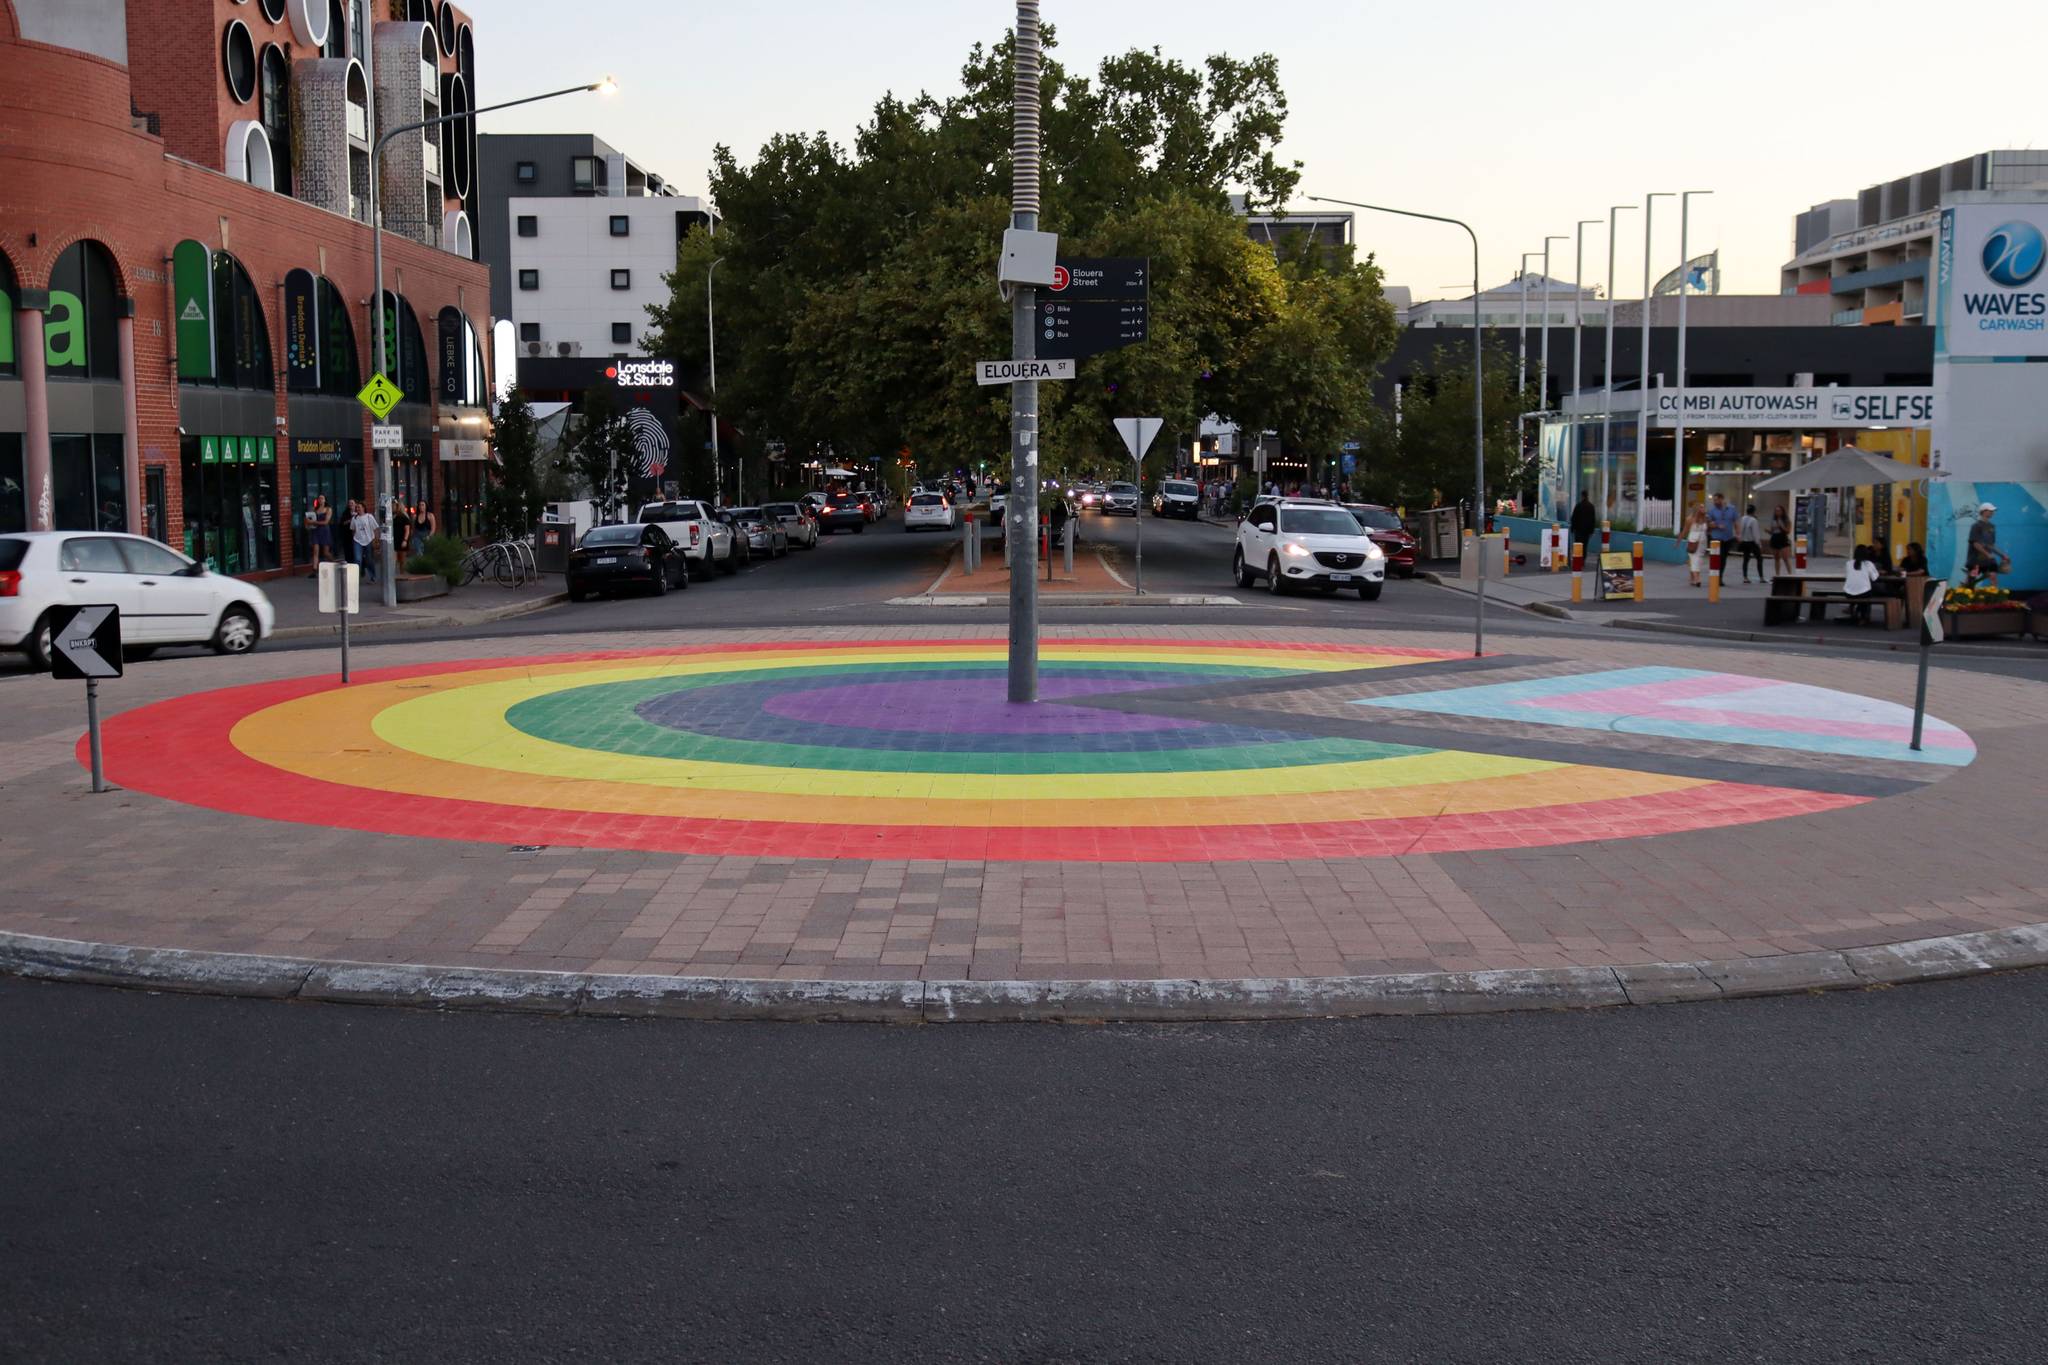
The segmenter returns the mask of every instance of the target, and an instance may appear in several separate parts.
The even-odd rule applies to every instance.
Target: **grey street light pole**
[[[1572,387],[1575,399],[1582,389],[1583,259],[1583,231],[1586,226],[1600,226],[1600,220],[1578,220],[1575,229],[1576,244],[1575,248]],[[1583,472],[1581,443],[1579,434],[1580,416],[1575,411],[1568,425],[1570,466],[1566,481],[1567,501],[1575,506]]]
[[[1632,210],[1633,205],[1611,206],[1608,224],[1608,266],[1606,276],[1605,351],[1603,363],[1603,394],[1601,424],[1598,512],[1603,523],[1611,519],[1609,506],[1611,410],[1613,399],[1613,359],[1616,292],[1614,286],[1616,239],[1619,212]]]
[[[1521,263],[1518,275],[1519,308],[1517,356],[1518,362],[1517,389],[1518,394],[1526,389],[1527,350],[1526,342],[1527,324],[1527,273],[1529,260],[1540,253],[1524,252],[1521,256]]]
[[[1704,189],[1681,193],[1679,289],[1675,386],[1677,395],[1674,434],[1673,482],[1674,496],[1674,532],[1682,531],[1684,520],[1685,463],[1684,458],[1687,319],[1687,299],[1689,275],[1689,211],[1691,198],[1713,193]]]
[[[1651,192],[1645,196],[1645,246],[1643,264],[1642,314],[1640,331],[1639,410],[1636,439],[1637,455],[1637,499],[1634,530],[1644,532],[1646,518],[1649,441],[1651,422],[1649,383],[1650,368],[1652,227],[1654,200],[1660,197],[1675,197],[1673,192]],[[1673,503],[1675,511],[1680,499],[1674,486]]]
[[[1038,689],[1037,511],[1039,503],[1038,387],[1036,379],[1024,378],[1012,383],[1011,472],[1004,546],[1010,558],[1007,698],[1012,703],[1036,702]],[[1012,229],[1038,231],[1040,200],[1040,15],[1037,0],[1017,0],[1013,66]],[[1013,359],[1036,359],[1035,287],[1015,284],[1012,295]]]
[[[709,423],[714,464],[713,506],[722,505],[722,470],[718,426],[718,407],[715,344],[715,323],[713,311],[713,278],[722,258],[714,258],[707,270],[706,284],[707,339],[710,399]]]
[[[1554,241],[1570,240],[1563,235],[1548,235],[1544,238],[1542,303],[1543,315],[1540,326],[1539,367],[1539,409],[1549,410],[1548,371],[1549,359],[1548,340],[1552,286],[1550,252],[1550,244]]]
[[[394,138],[432,126],[469,119],[487,113],[576,93],[615,90],[616,83],[608,76],[599,81],[396,126],[378,136],[371,150],[368,213],[372,228],[374,287],[372,304],[375,339],[373,357],[374,372],[381,377],[386,375],[386,330],[381,223],[379,160],[383,151]],[[382,596],[385,607],[396,606],[395,548],[388,532],[391,491],[391,469],[389,449],[377,450],[376,500],[380,519],[387,529],[382,557]]]
[[[1479,246],[1476,233],[1469,224],[1459,219],[1397,208],[1311,195],[1311,202],[1324,202],[1457,226],[1467,232],[1473,251],[1473,318],[1472,322],[1475,478],[1473,516],[1477,542],[1478,572],[1475,611],[1474,656],[1482,655],[1486,598],[1485,501],[1482,302],[1481,298]]]

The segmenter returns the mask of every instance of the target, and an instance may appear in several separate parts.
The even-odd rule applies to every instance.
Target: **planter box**
[[[401,603],[411,602],[446,595],[449,590],[444,579],[435,575],[399,575],[395,580],[397,601]]]
[[[1962,612],[1953,612],[1944,610],[1940,613],[1945,634],[1949,638],[1989,637],[2022,633],[2027,627],[2029,613],[2023,605],[2016,603],[2010,607]]]

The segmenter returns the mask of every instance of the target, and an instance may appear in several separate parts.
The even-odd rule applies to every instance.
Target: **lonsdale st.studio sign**
[[[622,388],[675,387],[675,364],[666,360],[643,361],[618,361],[606,367],[604,374]]]

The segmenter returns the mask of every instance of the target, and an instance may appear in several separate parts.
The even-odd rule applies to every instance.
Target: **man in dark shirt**
[[[1596,539],[1598,528],[1598,515],[1589,495],[1582,490],[1579,500],[1572,512],[1569,524],[1571,543],[1585,546],[1585,553],[1589,560],[1598,555]]]
[[[1709,537],[1720,546],[1721,561],[1718,577],[1725,584],[1725,574],[1732,547],[1736,539],[1739,516],[1735,507],[1728,502],[1724,494],[1716,493],[1708,510]]]

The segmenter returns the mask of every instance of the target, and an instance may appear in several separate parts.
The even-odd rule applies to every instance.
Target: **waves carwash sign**
[[[2048,358],[2048,205],[2005,202],[1954,205],[1943,209],[1936,262],[1940,307],[1936,343],[1937,356],[2022,360]]]

